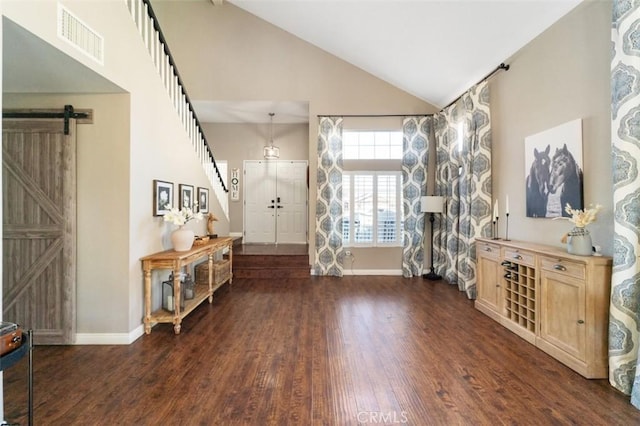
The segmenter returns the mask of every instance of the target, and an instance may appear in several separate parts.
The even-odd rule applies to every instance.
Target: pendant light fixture
[[[275,114],[274,112],[269,113],[270,119],[270,132],[269,145],[265,145],[263,151],[265,159],[279,159],[279,148],[273,145],[273,118]]]

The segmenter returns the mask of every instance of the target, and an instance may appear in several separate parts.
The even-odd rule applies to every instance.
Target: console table
[[[180,333],[182,320],[200,304],[206,299],[212,304],[214,290],[213,277],[214,254],[228,247],[229,267],[232,272],[232,253],[233,239],[229,237],[213,238],[202,245],[192,247],[189,251],[180,252],[170,249],[147,256],[141,259],[144,276],[144,292],[145,304],[144,327],[146,334],[150,334],[152,323],[173,323],[175,335]],[[161,308],[152,313],[152,298],[151,273],[152,269],[168,269],[173,270],[174,312],[169,312]],[[208,285],[195,284],[194,298],[186,301],[181,309],[181,288],[180,273],[182,269],[203,258],[207,256],[209,268]],[[231,284],[233,275],[231,271],[227,279]]]
[[[475,307],[521,337],[587,378],[608,378],[608,322],[612,259],[604,256],[580,256],[569,254],[563,249],[550,246],[517,241],[493,240],[478,237],[476,243],[477,265],[477,296]]]

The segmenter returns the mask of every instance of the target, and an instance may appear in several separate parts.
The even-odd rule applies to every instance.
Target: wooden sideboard
[[[501,324],[587,378],[608,378],[608,324],[611,278],[612,258],[602,256],[576,256],[556,247],[516,241],[495,240],[480,238],[476,240],[477,268],[477,296],[475,307]]]
[[[144,325],[145,333],[149,335],[153,323],[173,323],[175,335],[180,333],[182,319],[191,312],[206,299],[212,304],[214,290],[224,282],[217,282],[214,289],[213,269],[215,253],[228,248],[228,255],[229,273],[226,281],[232,282],[233,239],[229,237],[212,239],[201,245],[192,247],[189,251],[180,252],[170,249],[147,256],[141,259],[144,276],[144,292],[145,306]],[[152,297],[151,274],[152,269],[167,269],[172,270],[174,279],[173,288],[174,312],[170,312],[160,308],[152,313]],[[203,258],[207,256],[209,268],[208,285],[196,284],[193,298],[183,302],[185,307],[181,308],[181,291],[180,272],[186,267]]]

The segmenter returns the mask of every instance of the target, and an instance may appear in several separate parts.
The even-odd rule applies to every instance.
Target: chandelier
[[[270,130],[269,145],[265,145],[263,151],[265,159],[279,159],[279,148],[273,144],[273,118],[275,114],[274,112],[269,113],[270,119]]]

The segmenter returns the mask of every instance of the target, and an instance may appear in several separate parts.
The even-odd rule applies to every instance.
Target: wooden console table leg
[[[231,241],[228,246],[229,250],[229,271],[230,275],[229,280],[229,285],[231,285],[233,280],[233,244]]]
[[[212,251],[208,256],[208,275],[209,295],[208,300],[210,304],[213,302],[213,273],[214,261],[213,263],[214,254]]]
[[[179,334],[181,329],[181,306],[182,300],[180,275],[181,269],[179,266],[175,266],[173,271],[174,283],[173,289],[174,291],[174,330],[175,334]]]
[[[145,305],[144,328],[145,334],[150,334],[151,330],[151,270],[145,269],[144,272],[144,283]]]

